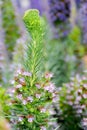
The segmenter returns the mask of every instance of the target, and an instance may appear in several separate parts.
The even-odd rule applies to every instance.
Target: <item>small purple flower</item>
[[[18,89],[22,88],[22,86],[23,85],[19,84],[14,87]]]
[[[41,113],[45,113],[46,112],[46,108],[42,107],[41,106],[40,111]]]
[[[23,100],[22,102],[24,106],[25,105],[27,104],[27,100]]]
[[[36,98],[40,99],[41,95],[42,94],[36,93],[35,97],[36,95]]]
[[[29,72],[25,72],[25,70],[22,74],[23,76],[27,76],[31,77],[33,75]]]
[[[34,116],[30,116],[32,115],[28,116],[28,122],[32,123],[34,120]]]
[[[30,96],[26,99],[30,102],[33,102],[33,98],[34,97]]]
[[[83,98],[86,99],[87,99],[87,94],[83,94]]]
[[[82,121],[82,125],[85,126],[87,126],[87,118],[84,117]]]
[[[16,96],[18,100],[19,99],[22,100],[23,99],[22,94],[20,94]]]
[[[47,130],[45,126],[41,126],[40,129],[41,130]]]
[[[45,74],[45,77],[46,79],[54,77],[53,76],[53,74],[48,72],[48,73]]]
[[[20,122],[24,121],[23,120],[23,117],[19,117],[18,120]]]
[[[37,84],[34,85],[39,89],[41,88],[41,86],[38,82]]]

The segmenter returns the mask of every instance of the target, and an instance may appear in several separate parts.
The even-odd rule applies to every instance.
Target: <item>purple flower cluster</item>
[[[87,2],[87,0],[80,0],[81,2],[82,3]]]
[[[84,76],[75,75],[77,76],[73,78],[71,78],[71,82],[66,84],[64,84],[62,88],[59,88],[59,94],[58,109],[60,113],[60,117],[64,120],[66,120],[67,117],[68,119],[72,117],[74,119],[72,120],[77,120],[77,126],[80,122],[81,125],[81,122],[83,127],[85,125],[87,128],[87,113],[86,115],[87,107],[87,76],[84,75]]]
[[[82,30],[82,42],[83,44],[87,44],[87,25],[86,27],[87,21],[87,0],[82,0],[81,3],[79,12],[80,20],[80,26]]]
[[[50,0],[48,1],[49,5],[49,10],[51,21],[53,25],[55,28],[54,30],[55,38],[64,37],[66,37],[70,30],[70,24],[69,20],[71,11],[71,4],[70,0]]]
[[[67,20],[70,16],[70,12],[71,8],[70,4],[70,0],[49,0],[50,14],[53,24],[55,24],[55,25],[59,23],[60,22],[62,22],[67,21]]]

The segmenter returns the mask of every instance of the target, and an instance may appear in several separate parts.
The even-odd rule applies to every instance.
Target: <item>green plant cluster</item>
[[[5,35],[4,39],[5,37],[5,42],[8,52],[9,56],[12,57],[12,54],[11,54],[14,49],[14,47],[16,43],[17,38],[20,36],[19,28],[18,27],[16,21],[16,17],[14,13],[14,10],[11,0],[3,0],[2,3],[2,10],[1,8],[2,14],[2,19],[3,23],[2,24],[4,29]]]
[[[10,124],[8,123],[7,118],[9,114],[9,109],[10,111],[8,103],[10,102],[10,98],[8,94],[7,93],[6,89],[5,89],[0,86],[0,130],[11,130]]]
[[[82,60],[81,60],[84,55],[84,48],[80,43],[80,36],[81,36],[79,28],[76,25],[72,30],[70,34],[63,40],[59,39],[60,40],[55,40],[49,39],[48,43],[44,46],[46,46],[46,53],[47,53],[45,57],[46,57],[46,61],[45,61],[47,65],[47,69],[54,74],[53,81],[56,85],[57,86],[61,86],[63,82],[64,83],[69,82],[71,76],[74,76],[77,72],[82,73],[83,69]],[[50,33],[49,31],[48,33]]]
[[[0,104],[2,108],[3,114],[5,116],[7,116],[9,112],[9,108],[8,104],[10,100],[10,99],[7,93],[5,88],[0,87]]]
[[[72,61],[66,61],[65,58],[67,58],[68,54],[67,53],[68,49],[67,51],[66,45],[62,44],[64,43],[59,43],[55,42],[50,44],[51,47],[49,51],[47,52],[51,52],[47,55],[49,56],[48,59],[48,65],[49,71],[50,71],[54,74],[53,81],[56,85],[57,86],[63,85],[62,84],[62,83],[70,81],[69,80],[70,75],[71,73],[71,69],[73,68],[70,68],[71,66]]]
[[[0,105],[0,130],[11,130],[10,125],[4,117],[2,113],[4,112],[1,110],[1,103]],[[3,124],[4,124],[4,125],[3,126]]]

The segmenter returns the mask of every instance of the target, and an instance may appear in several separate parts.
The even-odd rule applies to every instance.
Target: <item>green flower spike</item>
[[[29,10],[25,12],[23,19],[26,27],[31,37],[31,40],[27,47],[27,51],[26,55],[27,54],[25,63],[27,70],[27,71],[31,71],[32,75],[31,84],[35,83],[34,82],[37,78],[37,73],[40,72],[40,69],[42,65],[41,65],[43,54],[43,36],[44,32],[42,19],[41,19],[39,15],[39,11],[35,9],[31,9],[33,10]]]
[[[26,27],[28,31],[28,32],[33,33],[33,31],[37,31],[40,30],[41,26],[40,20],[39,11],[34,9],[33,10],[29,10],[25,12],[23,19],[25,23]]]

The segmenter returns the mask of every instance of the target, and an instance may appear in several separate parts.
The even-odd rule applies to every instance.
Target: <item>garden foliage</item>
[[[2,13],[2,17],[3,25],[5,36],[4,35],[5,40],[4,41],[6,45],[8,52],[9,57],[12,58],[12,52],[14,49],[14,47],[16,43],[17,38],[21,35],[20,34],[19,29],[16,22],[16,17],[14,12],[14,8],[12,4],[11,0],[3,0],[2,3],[2,10],[1,8]]]

